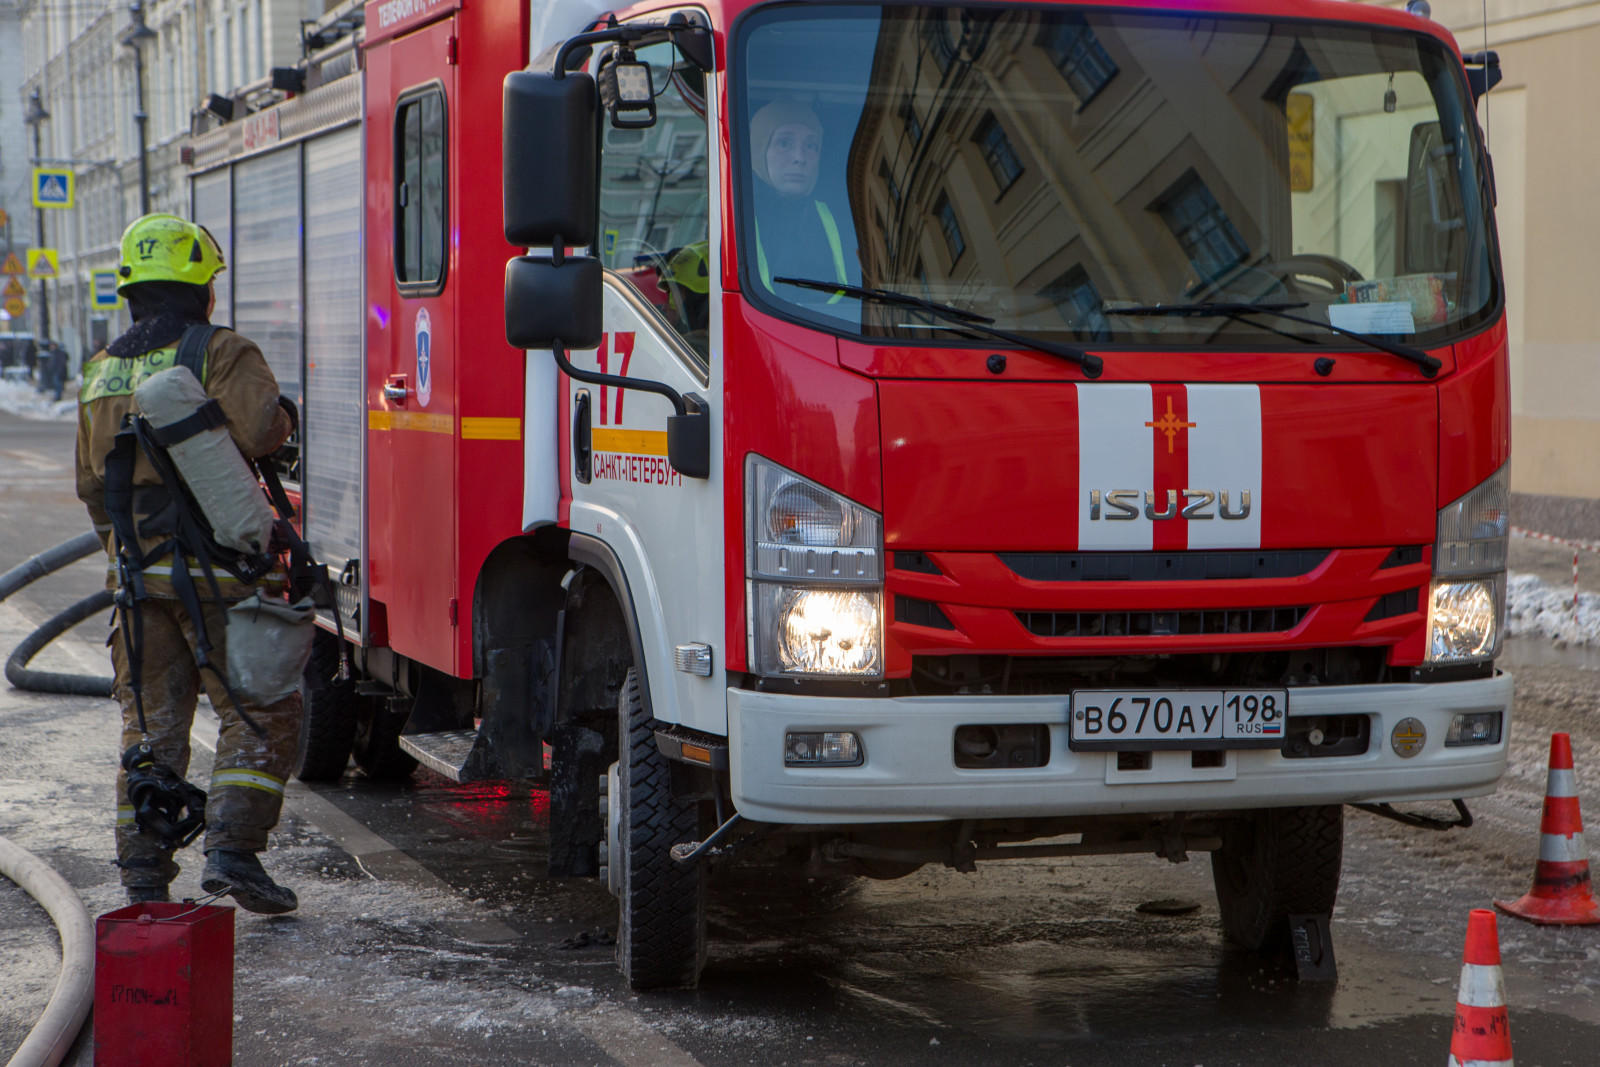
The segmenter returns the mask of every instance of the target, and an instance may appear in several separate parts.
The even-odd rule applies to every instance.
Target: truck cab
[[[352,746],[365,767],[532,779],[550,792],[552,874],[602,878],[619,899],[619,963],[635,988],[694,984],[705,959],[705,899],[717,871],[758,853],[803,873],[899,877],[922,867],[1026,856],[1210,853],[1226,934],[1249,949],[1282,945],[1291,915],[1331,913],[1339,880],[1343,806],[1465,800],[1492,791],[1506,767],[1513,680],[1496,666],[1504,620],[1509,441],[1506,333],[1488,158],[1474,114],[1489,72],[1426,17],[1332,0],[1244,0],[1191,12],[1139,4],[944,6],[816,3],[458,5],[368,4],[363,65],[363,367],[360,450],[319,460],[351,467],[359,535],[346,540],[347,638],[327,634],[309,678],[304,773],[340,774]],[[309,371],[303,476],[318,478],[317,373]]]

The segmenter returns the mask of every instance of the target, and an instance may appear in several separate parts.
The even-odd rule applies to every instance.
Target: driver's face
[[[767,150],[767,171],[773,186],[782,196],[799,197],[809,194],[816,182],[820,158],[820,137],[807,126],[796,123],[788,123],[778,127],[770,139]]]

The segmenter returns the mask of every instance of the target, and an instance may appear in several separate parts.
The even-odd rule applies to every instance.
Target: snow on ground
[[[1581,592],[1575,607],[1573,590],[1569,587],[1550,586],[1534,574],[1509,574],[1507,616],[1508,633],[1513,636],[1536,635],[1563,644],[1582,646],[1600,646],[1600,594]]]
[[[61,401],[53,401],[48,394],[38,392],[33,382],[0,379],[0,411],[29,419],[47,421],[73,421],[76,416],[76,400],[66,394]]]

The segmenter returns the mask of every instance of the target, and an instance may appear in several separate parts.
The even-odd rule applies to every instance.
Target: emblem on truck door
[[[1181,491],[1182,505],[1179,490],[1167,490],[1163,496],[1151,490],[1116,489],[1108,491],[1091,490],[1089,494],[1089,521],[1131,521],[1139,517],[1141,496],[1144,516],[1154,522],[1182,517],[1187,520],[1209,520],[1215,518],[1232,521],[1246,520],[1251,513],[1252,495],[1249,490],[1240,490],[1233,499],[1230,491],[1187,489]]]

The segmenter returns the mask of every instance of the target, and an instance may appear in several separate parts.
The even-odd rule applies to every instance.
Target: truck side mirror
[[[558,344],[567,349],[582,350],[597,348],[602,338],[602,266],[595,258],[566,256],[558,262],[551,256],[523,256],[508,261],[505,279],[505,313],[507,341],[513,348],[527,350],[551,349]]]
[[[505,237],[510,244],[523,247],[548,246],[558,241],[569,247],[593,244],[597,225],[597,147],[598,101],[595,80],[587,72],[562,72],[562,76],[518,70],[506,76],[503,89],[503,218]]]

